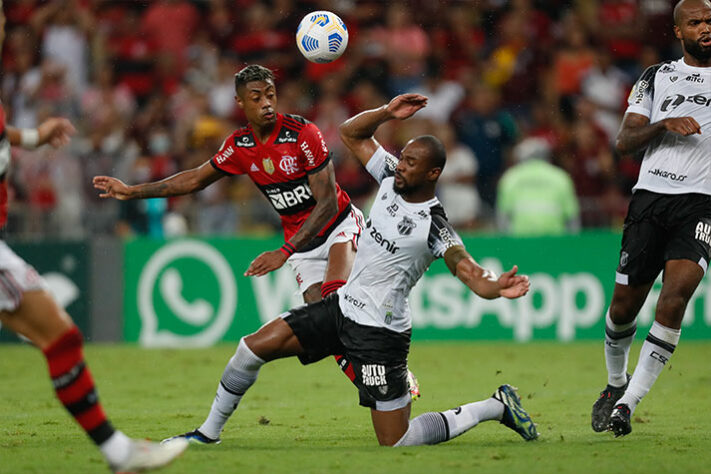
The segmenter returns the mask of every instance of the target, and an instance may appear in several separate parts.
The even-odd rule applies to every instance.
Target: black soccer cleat
[[[614,407],[617,402],[623,395],[629,383],[621,387],[614,387],[608,384],[604,390],[600,392],[600,395],[592,407],[591,420],[592,429],[596,432],[602,432],[607,430],[610,421],[610,417]],[[631,375],[627,374],[628,383]]]
[[[631,422],[631,409],[625,404],[617,404],[614,408],[610,417],[610,421],[608,426],[608,430],[613,432],[616,438],[627,435],[632,431]]]
[[[201,432],[197,428],[195,430],[178,435],[167,438],[161,441],[161,444],[169,443],[177,439],[183,439],[192,444],[206,445],[213,444],[220,444],[221,442],[220,438],[214,439],[210,438],[206,436]]]

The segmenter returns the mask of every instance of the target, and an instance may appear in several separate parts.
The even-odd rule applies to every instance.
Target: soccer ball
[[[348,32],[345,23],[334,13],[327,11],[316,11],[306,15],[299,24],[296,34],[297,47],[303,56],[310,61],[317,63],[328,63],[340,57],[347,47],[348,41]]]

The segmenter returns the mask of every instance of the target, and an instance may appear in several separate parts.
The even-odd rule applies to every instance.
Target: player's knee
[[[304,291],[303,296],[305,303],[310,304],[315,303],[322,300],[321,289],[321,283],[315,283],[308,288]]]
[[[684,312],[688,303],[688,299],[681,295],[676,294],[670,295],[666,295],[662,294],[657,303],[657,315],[662,317],[665,321],[676,321],[683,317]]]

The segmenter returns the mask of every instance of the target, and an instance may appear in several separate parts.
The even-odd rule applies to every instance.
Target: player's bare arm
[[[378,108],[365,111],[345,121],[339,128],[342,141],[351,150],[361,163],[365,166],[380,145],[373,136],[378,127],[382,124],[393,119],[405,120],[427,105],[427,97],[419,94],[402,94],[392,99],[389,103]]]
[[[32,148],[46,144],[49,144],[56,149],[69,143],[71,137],[76,131],[74,127],[70,121],[64,118],[50,118],[46,120],[35,129],[21,129],[10,126],[6,128],[9,141],[12,146],[21,146],[24,148]]]
[[[97,176],[93,178],[93,186],[102,192],[99,196],[103,198],[112,198],[123,200],[178,196],[193,193],[203,189],[224,176],[211,165],[209,161],[196,168],[178,173],[159,181],[135,185],[128,185],[116,178],[107,176]]]
[[[673,132],[685,136],[701,133],[701,128],[697,121],[692,117],[679,117],[669,118],[650,124],[649,119],[645,115],[630,113],[625,114],[619,133],[616,139],[616,150],[623,155],[634,153],[645,147],[655,138],[667,131]]]
[[[294,250],[300,249],[314,238],[338,212],[338,204],[336,192],[335,175],[332,161],[326,166],[317,172],[308,175],[308,182],[316,204],[308,217],[300,228],[289,241]],[[252,262],[246,272],[244,276],[261,276],[279,268],[288,260],[288,255],[280,249],[262,253]]]
[[[482,267],[481,268],[461,244],[448,249],[444,256],[445,263],[451,272],[480,297],[487,299],[494,299],[502,296],[511,299],[521,297],[529,291],[530,283],[527,276],[516,275],[518,268],[515,264],[512,269],[504,273],[498,278],[493,272]]]

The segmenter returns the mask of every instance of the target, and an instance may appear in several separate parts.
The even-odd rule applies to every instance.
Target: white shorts
[[[27,291],[47,289],[45,282],[32,266],[28,264],[13,252],[4,241],[0,240],[0,311],[5,311],[12,312],[17,310],[22,300],[23,293]]]
[[[351,212],[330,234],[323,244],[311,250],[292,254],[287,261],[295,274],[297,283],[302,294],[312,285],[323,281],[327,267],[330,248],[334,244],[352,241],[355,249],[361,233],[364,228],[364,217],[359,209],[351,204]]]

